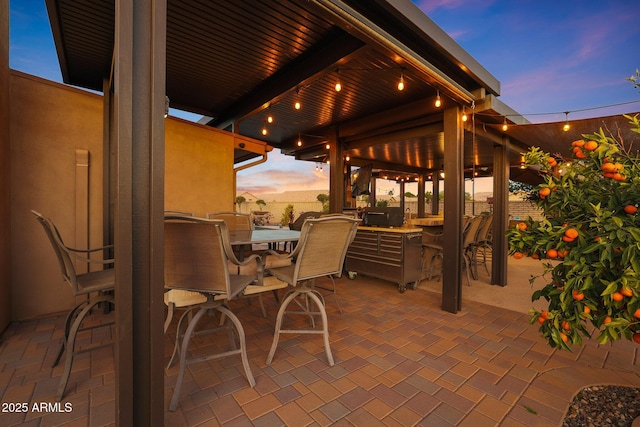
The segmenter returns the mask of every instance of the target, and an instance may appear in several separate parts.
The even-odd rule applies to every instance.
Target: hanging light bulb
[[[335,90],[336,92],[340,92],[342,88],[341,83],[339,77],[339,70],[336,70],[336,77]]]
[[[267,122],[269,123],[273,123],[274,120],[273,116],[269,114],[267,117]]]
[[[401,76],[399,82],[398,81],[397,87],[398,91],[403,91],[405,87],[403,75],[403,72],[401,72]]]
[[[297,88],[296,91],[296,95],[294,103],[294,107],[296,110],[300,110],[301,108],[301,104],[299,94],[299,88]]]
[[[328,150],[330,149],[330,144],[326,144],[325,148]]]
[[[436,108],[440,108],[441,106],[441,100],[439,92],[439,90],[437,90],[437,94],[435,102],[435,106]]]
[[[350,156],[347,155],[345,158],[345,161],[348,162],[350,161]]]
[[[299,147],[303,146],[302,145],[302,142],[300,137],[300,133],[298,136],[297,145]]]
[[[568,116],[569,112],[565,112],[565,122],[563,126],[563,131],[568,132],[570,128],[570,125],[568,121]]]
[[[266,136],[268,134],[268,130],[266,126],[263,126],[262,130],[261,132],[263,136]]]
[[[465,107],[463,107],[463,111],[462,120],[464,122],[466,122],[468,118],[467,116]]]
[[[506,120],[506,116],[505,116],[503,121],[502,130],[506,132],[508,129],[507,121]]]

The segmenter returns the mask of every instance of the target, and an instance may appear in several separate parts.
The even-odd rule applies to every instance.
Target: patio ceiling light
[[[435,104],[434,104],[436,108],[440,108],[442,103],[441,104],[441,100],[439,90],[437,90],[437,95],[436,97]]]

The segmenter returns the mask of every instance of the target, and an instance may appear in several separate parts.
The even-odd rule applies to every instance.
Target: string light
[[[463,106],[463,110],[462,121],[465,122],[469,119],[468,118],[466,112],[466,108],[464,107]]]
[[[261,131],[263,136],[266,136],[268,134],[268,130],[266,126],[263,126],[262,131]]]
[[[508,125],[507,124],[506,117],[505,115],[503,122],[502,129],[505,133],[508,129]]]
[[[326,144],[325,148],[328,150],[330,149],[330,144]]]
[[[336,92],[340,92],[342,88],[341,83],[339,77],[339,69],[337,69],[336,72],[336,77],[335,90]]]
[[[297,110],[300,110],[301,108],[301,104],[299,94],[300,89],[298,88],[296,88],[296,95],[294,104],[294,108]]]
[[[273,123],[274,119],[272,115],[270,113],[267,117],[267,121],[269,124]]]
[[[437,94],[435,102],[435,106],[436,108],[440,108],[441,106],[441,100],[439,90],[437,90]]]
[[[300,137],[300,133],[298,136],[297,145],[299,147],[303,146],[302,145],[302,142]]]
[[[570,125],[568,121],[568,116],[569,112],[565,112],[565,124],[563,126],[563,131],[567,132],[568,131],[570,130]]]
[[[405,87],[403,75],[403,72],[401,72],[401,76],[397,86],[398,91],[403,91]]]

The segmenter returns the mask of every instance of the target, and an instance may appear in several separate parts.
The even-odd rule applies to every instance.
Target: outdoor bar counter
[[[406,225],[399,227],[359,226],[354,240],[347,250],[345,269],[352,279],[357,273],[397,283],[400,292],[405,292],[408,283],[412,290],[417,287],[422,275],[422,228],[417,226]]]

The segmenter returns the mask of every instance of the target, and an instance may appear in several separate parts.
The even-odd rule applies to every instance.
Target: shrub
[[[533,190],[531,197],[544,212],[544,219],[536,222],[530,218],[508,231],[510,253],[517,258],[528,256],[544,260],[544,274],[530,279],[531,283],[541,278],[546,281],[546,285],[532,294],[533,302],[543,297],[548,303],[548,310],[531,310],[531,324],[538,323],[540,331],[551,346],[565,349],[582,344],[582,337],[590,337],[593,330],[598,333],[597,340],[602,343],[625,338],[640,342],[640,214],[637,209],[640,202],[640,166],[638,153],[632,150],[631,141],[622,141],[600,129],[597,134],[583,135],[584,139],[571,143],[572,159],[546,153],[535,147],[524,153],[527,165],[539,167],[545,181]],[[626,116],[633,132],[640,133],[640,123],[637,116]]]

